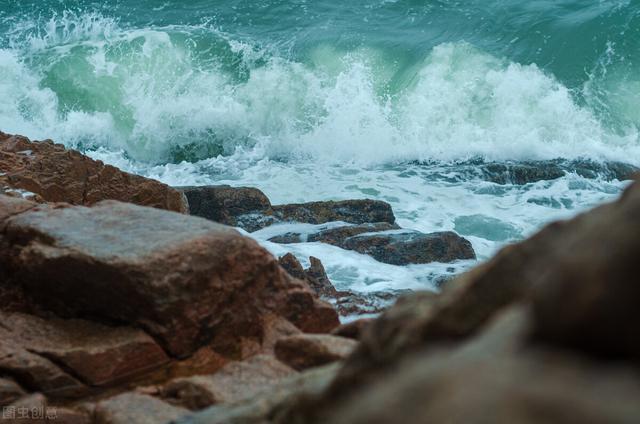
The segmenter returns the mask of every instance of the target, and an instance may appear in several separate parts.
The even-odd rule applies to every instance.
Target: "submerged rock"
[[[64,202],[76,205],[91,205],[103,200],[110,199],[179,212],[186,213],[188,208],[185,198],[179,191],[157,181],[124,172],[114,167],[92,159],[74,150],[70,150],[49,140],[36,142],[20,136],[13,136],[0,132],[0,193],[10,194],[29,198],[37,201]]]

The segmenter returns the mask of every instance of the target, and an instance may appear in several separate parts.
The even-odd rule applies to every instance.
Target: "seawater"
[[[460,170],[474,160],[509,162],[563,159],[624,162],[640,166],[640,1],[484,1],[383,0],[249,1],[123,0],[112,2],[48,0],[1,0],[0,5],[0,130],[37,139],[50,138],[124,169],[175,185],[227,184],[259,187],[276,203],[374,197],[391,203],[401,226],[426,232],[454,230],[471,240],[482,261],[502,246],[526,237],[551,220],[566,218],[617,196],[627,183],[568,174],[561,178],[522,185],[490,183]],[[304,263],[310,254],[322,259],[331,278],[339,287],[359,290],[432,289],[437,280],[471,267],[475,261],[402,267],[381,264],[368,257],[318,243],[278,245],[265,241],[275,232],[309,228],[292,224],[251,235],[276,254],[295,253]]]

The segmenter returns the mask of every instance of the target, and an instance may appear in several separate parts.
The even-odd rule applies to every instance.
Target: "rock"
[[[310,368],[325,365],[346,358],[353,350],[357,343],[351,339],[330,335],[317,335],[301,334],[280,339],[276,344],[275,349],[276,357],[281,361],[298,370],[302,370]]]
[[[272,357],[265,355],[260,355],[241,362],[236,362],[228,364],[213,375],[199,376],[174,380],[168,383],[161,392],[164,399],[174,404],[193,410],[199,410],[215,404],[224,403],[234,403],[249,398],[262,391],[276,384],[295,373],[295,371]]]
[[[326,299],[334,299],[338,297],[339,293],[335,288],[329,279],[322,263],[318,258],[310,257],[310,266],[306,271],[297,259],[293,254],[289,253],[278,259],[280,264],[291,276],[296,278],[306,280],[317,295]]]
[[[370,318],[362,318],[341,325],[333,330],[331,334],[336,336],[348,338],[356,340],[360,340],[362,335],[367,328],[373,323],[374,319]]]
[[[270,254],[254,241],[239,234],[233,229],[199,218],[112,201],[104,201],[92,207],[35,208],[6,219],[4,232],[0,234],[1,243],[11,248],[0,251],[0,263],[8,263],[8,277],[20,282],[37,304],[66,317],[89,316],[108,322],[128,323],[145,328],[172,356],[186,358],[208,343],[218,352],[231,358],[240,358],[241,340],[262,340],[262,317],[268,313],[279,314],[306,332],[328,332],[339,324],[337,314],[330,305],[320,301],[304,282],[291,278]]]
[[[55,422],[67,424],[93,424],[93,420],[88,412],[68,408],[60,407],[47,407],[47,414],[50,418],[49,419],[50,422]]]
[[[8,405],[12,403],[26,394],[24,390],[14,380],[7,378],[0,378],[0,407]]]
[[[47,398],[40,393],[34,393],[22,397],[10,405],[2,408],[2,423],[15,424],[22,423],[31,424],[42,423],[48,417]]]
[[[396,265],[421,264],[436,262],[451,262],[456,260],[475,259],[476,255],[470,242],[453,232],[442,232],[425,234],[413,232],[408,232],[389,234],[360,235],[348,238],[344,242],[344,248],[368,255],[381,262]]]
[[[369,223],[358,225],[351,225],[319,230],[317,232],[306,235],[298,233],[288,233],[270,238],[270,242],[288,244],[306,242],[321,242],[337,246],[343,246],[346,239],[353,236],[366,233],[372,233],[400,229],[398,225],[385,222],[379,223]]]
[[[353,200],[303,203],[272,206],[268,198],[260,191],[254,188],[222,186],[184,187],[179,188],[189,200],[189,210],[192,215],[200,216],[223,224],[240,227],[250,232],[256,231],[278,222],[294,222],[316,224],[321,224],[333,221],[342,221],[354,224],[377,223],[382,222],[394,224],[395,219],[390,205],[382,201],[370,200]]]
[[[45,320],[30,315],[20,314],[8,314],[0,312],[0,319],[4,328],[0,328],[0,344],[9,343],[19,346],[27,352],[46,358],[66,370],[72,371],[73,375],[89,386],[104,386],[116,383],[164,365],[170,360],[152,338],[139,330],[125,327],[112,328],[82,320],[63,320],[52,318]]]
[[[376,223],[385,222],[391,224],[395,224],[395,217],[390,205],[384,202],[376,200],[363,199],[361,200],[354,200],[314,202],[299,204],[292,204],[273,206],[273,213],[280,221],[289,221],[314,224],[321,224],[334,221],[341,221],[354,224]]]
[[[235,227],[241,227],[250,232],[255,231],[263,227],[265,223],[257,219],[253,222],[252,217],[256,218],[261,215],[267,215],[272,207],[268,197],[258,189],[245,187],[215,186],[204,186],[202,187],[178,187],[188,198],[190,214]]]
[[[607,358],[640,360],[640,340],[636,325],[629,324],[640,322],[640,287],[637,282],[638,268],[636,258],[640,253],[640,240],[636,236],[640,228],[640,183],[636,182],[627,189],[619,201],[597,208],[570,221],[553,224],[520,246],[520,249],[528,248],[524,266],[514,272],[512,278],[528,281],[534,288],[534,304],[536,336],[538,340]]]
[[[270,423],[282,410],[286,410],[289,405],[295,404],[302,399],[313,398],[325,390],[337,371],[336,363],[328,366],[316,368],[301,373],[297,373],[268,388],[252,397],[234,404],[225,404],[217,405],[181,419],[175,424],[263,424]]]
[[[340,291],[336,300],[335,307],[340,316],[351,317],[361,315],[371,315],[378,314],[390,307],[393,303],[404,291],[366,292]]]
[[[33,142],[24,137],[8,135],[0,132],[0,187],[5,187],[5,191],[18,191],[18,194],[36,194],[36,197],[48,202],[65,202],[77,205],[92,205],[102,200],[110,199],[179,212],[186,213],[188,206],[182,194],[178,191],[157,181],[123,172],[116,168],[90,158],[74,150],[68,150],[63,146],[49,141]]]
[[[173,406],[156,398],[149,396],[136,393],[126,393],[100,402],[95,406],[94,413],[94,424],[167,424],[188,414],[188,410]]]

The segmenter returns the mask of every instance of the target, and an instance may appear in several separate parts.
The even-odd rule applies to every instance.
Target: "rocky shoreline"
[[[640,419],[639,333],[637,329],[640,299],[634,259],[640,251],[640,185],[632,183],[620,200],[567,221],[552,224],[527,240],[504,248],[493,259],[446,283],[440,293],[404,293],[394,306],[395,296],[338,291],[330,282],[319,259],[312,257],[306,270],[293,255],[276,258],[233,226],[253,233],[275,223],[294,221],[314,225],[312,232],[273,234],[273,243],[320,242],[372,256],[375,260],[397,265],[445,262],[475,258],[470,242],[452,232],[424,234],[399,228],[389,204],[371,200],[274,205],[258,189],[221,186],[176,188],[124,172],[49,141],[37,142],[0,132],[0,404],[5,422],[49,422],[87,424],[241,423],[245,424],[483,422],[491,423],[586,422],[637,423]],[[539,171],[500,169],[511,178],[539,178]],[[379,317],[340,324],[339,316],[383,312]],[[615,172],[629,174],[630,169],[615,166]]]

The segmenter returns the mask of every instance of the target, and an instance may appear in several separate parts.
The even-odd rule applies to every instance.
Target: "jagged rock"
[[[0,328],[0,344],[9,344],[20,347],[25,351],[48,359],[66,370],[72,371],[73,375],[89,386],[104,386],[118,382],[161,366],[170,360],[152,338],[139,330],[125,327],[113,328],[83,320],[63,320],[52,318],[45,320],[30,315],[20,314],[8,314],[0,312],[0,319],[3,328]]]
[[[12,403],[26,394],[22,387],[18,384],[12,379],[6,378],[0,378],[0,407],[8,405]]]
[[[409,232],[376,234],[365,234],[351,237],[346,239],[342,247],[346,249],[369,255],[381,262],[396,265],[421,264],[436,262],[449,262],[466,259],[475,259],[476,255],[470,242],[453,232],[441,232],[426,234],[413,231]]]
[[[291,253],[287,253],[287,254],[279,258],[279,264],[292,276],[296,278],[305,280],[308,278],[305,271],[303,267],[296,257]]]
[[[323,367],[317,368],[293,375],[275,385],[268,388],[252,397],[234,404],[224,404],[215,406],[178,420],[175,424],[263,424],[270,423],[279,413],[290,405],[295,404],[301,399],[312,398],[325,390],[337,371],[337,363]]]
[[[50,202],[65,202],[77,205],[91,205],[103,200],[110,199],[184,213],[188,212],[188,206],[183,195],[178,191],[157,181],[124,172],[114,167],[92,159],[74,150],[68,150],[63,146],[49,141],[33,142],[24,137],[5,134],[0,131],[0,188],[4,187],[4,192],[12,192],[39,200]]]
[[[167,424],[188,414],[188,410],[171,405],[156,398],[150,396],[137,393],[127,393],[99,402],[94,409],[94,424]]]
[[[257,218],[268,213],[271,208],[271,204],[267,196],[258,189],[245,187],[217,186],[205,186],[201,187],[178,187],[187,196],[190,214],[201,217],[227,225],[241,227],[250,232],[260,229],[265,224],[258,219],[254,222],[246,218],[252,216]]]
[[[22,283],[37,304],[68,317],[87,315],[109,321],[129,323],[143,327],[174,356],[187,357],[205,344],[211,344],[218,352],[230,357],[241,357],[237,349],[243,339],[262,340],[262,316],[267,313],[277,313],[307,332],[328,332],[339,324],[337,315],[331,306],[320,301],[304,282],[291,278],[270,254],[251,239],[242,236],[232,229],[200,218],[106,200],[91,208],[75,207],[52,208],[43,206],[4,219],[5,230],[0,234],[0,244],[10,247],[0,251],[0,263],[8,264],[8,277]],[[0,204],[9,199],[0,196]]]
[[[385,222],[391,224],[396,221],[390,205],[384,202],[375,200],[355,200],[316,202],[272,206],[268,198],[260,191],[254,188],[242,187],[235,188],[223,185],[221,186],[186,187],[178,188],[188,197],[190,214],[199,216],[228,225],[237,226],[249,231],[253,232],[278,222],[294,222],[316,224],[321,224],[333,221],[342,221],[354,224],[359,224]]]
[[[333,330],[331,333],[333,335],[352,339],[356,340],[360,340],[362,335],[366,329],[370,327],[374,319],[370,318],[362,318],[341,325]]]
[[[295,373],[293,369],[280,362],[270,355],[259,355],[241,362],[236,362],[228,364],[213,375],[203,375],[173,380],[166,385],[162,391],[163,398],[173,404],[193,410],[199,410],[215,404],[224,403],[234,403],[251,397],[258,393],[275,385]]]
[[[290,275],[296,278],[306,280],[318,296],[329,299],[339,297],[340,293],[335,288],[329,279],[322,263],[318,258],[310,257],[310,266],[306,271],[302,266],[295,256],[289,253],[278,259],[280,264]]]
[[[353,350],[357,343],[353,340],[342,337],[330,335],[317,335],[301,334],[288,337],[282,338],[276,343],[275,350],[276,356],[279,360],[297,370],[302,370],[328,364],[346,358]]]

